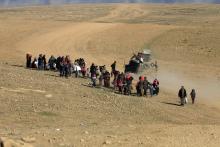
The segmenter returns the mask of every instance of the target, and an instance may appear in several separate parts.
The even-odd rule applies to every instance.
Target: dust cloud
[[[177,93],[178,91],[181,86],[183,86],[186,88],[188,96],[193,88],[194,89],[195,89],[197,93],[197,98],[201,98],[205,100],[218,101],[220,102],[220,95],[219,97],[220,91],[219,93],[220,87],[220,81],[214,78],[215,77],[206,78],[202,78],[204,79],[193,77],[189,77],[179,72],[170,72],[163,69],[161,70],[159,70],[157,74],[157,78],[159,79],[161,88],[162,88],[167,91],[178,94]]]

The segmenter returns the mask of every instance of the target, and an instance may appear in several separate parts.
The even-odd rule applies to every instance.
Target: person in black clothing
[[[92,65],[90,67],[91,79],[93,87],[97,86],[96,85],[96,78],[97,78],[96,74],[97,68],[93,62]]]
[[[91,75],[97,74],[96,73],[96,67],[94,63],[92,63],[92,65],[90,67],[90,71]]]
[[[43,68],[44,64],[43,61],[43,57],[41,53],[38,58],[38,68],[39,70],[43,70],[44,66]]]
[[[67,55],[64,59],[64,74],[67,79],[70,75],[71,77],[71,61],[69,56]]]
[[[113,75],[116,70],[116,61],[114,61],[114,62],[111,66],[112,71],[111,72],[111,76],[113,76]]]
[[[192,104],[194,104],[196,96],[195,88],[194,90],[193,88],[190,94],[192,100]]]
[[[187,94],[185,89],[184,86],[181,86],[181,88],[178,93],[178,97],[179,97],[181,102],[181,106],[184,106],[185,102],[185,98],[187,97]]]
[[[36,62],[37,64],[37,59],[35,57],[31,65],[31,68],[36,69],[37,69],[37,65]]]
[[[46,64],[47,66],[46,55],[43,55],[42,57],[43,63],[43,67],[45,71],[47,68]]]
[[[59,70],[60,72],[62,58],[60,55],[56,60],[56,66],[57,70]]]
[[[130,95],[131,94],[131,90],[132,86],[133,77],[129,75],[127,75],[127,77],[125,79],[124,94],[126,95]]]
[[[26,54],[26,66],[27,68],[31,68],[31,58],[32,58],[31,54]]]
[[[142,96],[143,94],[142,90],[143,92],[143,84],[142,77],[140,75],[139,80],[136,86],[137,94],[137,96]]]
[[[145,96],[147,96],[147,91],[149,88],[149,83],[147,79],[147,77],[144,77],[143,85],[144,95]]]
[[[65,74],[65,60],[64,56],[60,58],[59,67],[60,75],[62,78]]]

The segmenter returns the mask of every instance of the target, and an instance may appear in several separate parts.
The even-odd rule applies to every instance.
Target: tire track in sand
[[[118,25],[117,24],[113,24],[93,23],[76,23],[74,24],[70,24],[62,26],[61,27],[52,29],[47,32],[42,34],[37,32],[31,36],[28,37],[22,41],[17,44],[18,49],[23,52],[25,53],[29,52],[33,54],[33,55],[37,55],[41,53],[49,55],[69,55],[69,54],[74,57],[82,57],[90,59],[89,50],[86,50],[92,36],[98,33],[114,27]]]

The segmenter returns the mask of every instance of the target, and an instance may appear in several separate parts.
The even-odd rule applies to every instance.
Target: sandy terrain
[[[220,98],[219,94],[220,82],[220,5],[145,5],[129,4],[86,5],[78,5],[5,8],[0,9],[0,116],[0,136],[15,140],[20,144],[29,143],[36,147],[61,146],[71,147],[76,146],[154,146],[194,146],[209,146],[218,147],[220,143]],[[89,65],[93,62],[99,65],[110,65],[114,60],[118,60],[118,68],[122,70],[124,63],[128,62],[130,55],[144,48],[150,48],[153,53],[154,60],[158,60],[159,70],[150,74],[144,73],[151,79],[157,77],[161,84],[161,92],[159,96],[151,98],[128,97],[114,93],[111,89],[93,88],[86,86],[90,80],[84,79],[77,79],[73,77],[67,79],[59,78],[57,72],[28,70],[24,68],[25,53],[29,52],[36,56],[40,53],[51,55],[70,55],[72,59],[84,57]],[[195,105],[189,104],[185,107],[176,106],[179,102],[176,93],[181,85],[185,85],[188,92],[193,88],[197,89],[198,99]],[[29,140],[21,139],[28,136]]]

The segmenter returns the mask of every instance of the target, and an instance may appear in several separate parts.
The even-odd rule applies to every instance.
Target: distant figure
[[[38,58],[38,68],[39,70],[43,70],[44,68],[43,55],[41,53]]]
[[[65,63],[65,59],[63,55],[59,60],[60,60],[59,66],[60,76],[61,77],[63,77],[65,74],[65,68],[64,67]]]
[[[38,67],[37,68],[38,64],[37,58],[34,58],[34,59],[31,65],[31,68],[35,69],[39,68]]]
[[[106,73],[105,65],[103,66],[99,66],[100,75],[99,78],[99,86],[103,86],[104,77],[105,71]]]
[[[71,77],[71,61],[69,55],[67,55],[64,59],[64,74],[67,79],[70,75]]]
[[[155,79],[153,82],[153,86],[155,90],[154,94],[157,95],[159,94],[159,83],[158,79]]]
[[[134,78],[129,74],[128,73],[125,77],[125,82],[124,91],[124,95],[131,95],[132,83],[132,82]]]
[[[142,96],[143,94],[143,82],[144,80],[141,75],[139,78],[139,80],[136,86],[137,94],[137,96]]]
[[[52,54],[51,57],[50,57],[48,62],[49,66],[50,71],[51,70],[55,70],[56,68],[56,59]]]
[[[115,90],[117,87],[117,80],[120,73],[120,72],[115,70],[113,73],[114,77],[113,81],[112,85],[113,84]]]
[[[178,97],[179,97],[181,102],[181,106],[184,106],[185,102],[185,98],[187,97],[187,94],[185,89],[184,86],[181,86],[181,88],[178,93]]]
[[[82,73],[81,68],[76,61],[73,65],[74,70],[75,74],[75,76],[77,79],[80,72]]]
[[[27,68],[31,68],[31,61],[32,55],[30,54],[26,54],[26,66]]]
[[[96,85],[96,77],[97,79],[96,72],[96,67],[94,63],[92,63],[91,67],[90,65],[90,70],[91,76],[92,86],[95,87]]]
[[[190,94],[192,100],[192,104],[194,104],[196,96],[195,88],[194,90],[193,88]]]
[[[147,96],[147,91],[149,88],[149,83],[146,76],[145,78],[144,76],[143,87],[144,91],[144,95]]]
[[[110,86],[110,78],[111,76],[109,71],[108,73],[107,69],[103,75],[104,83],[104,87],[105,87],[109,88]]]
[[[123,72],[119,74],[117,80],[117,86],[120,94],[121,93],[122,95],[123,91],[123,87],[124,77],[124,73]]]
[[[149,85],[149,87],[151,98],[153,96],[155,92],[155,88],[154,88],[153,84],[149,83],[148,87]]]
[[[56,66],[57,70],[61,71],[61,66],[62,60],[63,60],[61,56],[58,56],[56,60]]]
[[[114,62],[111,66],[112,71],[111,72],[111,76],[113,76],[113,75],[116,70],[116,61],[114,61]]]
[[[46,55],[43,55],[42,59],[43,61],[43,67],[45,71],[47,68],[47,64]]]
[[[156,87],[160,86],[159,85],[159,83],[158,79],[155,79],[153,82],[153,86]]]
[[[82,64],[81,71],[83,78],[87,77],[86,76],[86,65],[84,64],[83,66]]]

